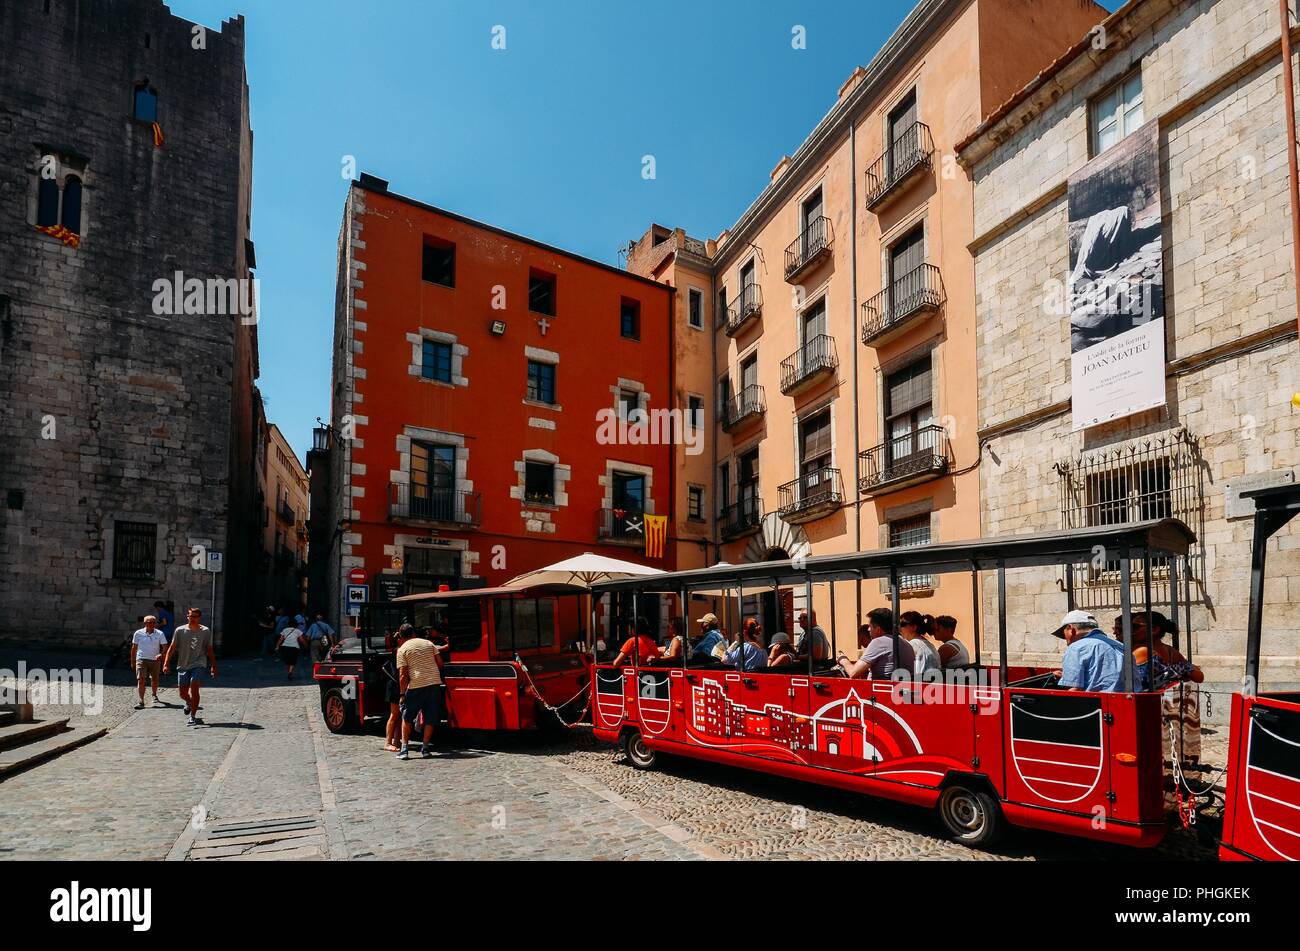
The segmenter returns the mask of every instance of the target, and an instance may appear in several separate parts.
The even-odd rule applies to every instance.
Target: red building
[[[311,461],[314,496],[321,480],[328,503],[313,529],[313,553],[328,560],[320,579],[329,586],[329,608],[346,615],[348,573],[363,569],[373,601],[424,590],[494,585],[528,570],[587,551],[672,569],[673,544],[664,543],[662,556],[646,558],[645,534],[655,516],[672,516],[674,419],[659,408],[672,406],[673,288],[393,193],[386,182],[365,174],[349,190],[339,242],[331,427],[320,430]]]

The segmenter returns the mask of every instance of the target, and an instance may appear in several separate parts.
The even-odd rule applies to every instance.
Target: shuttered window
[[[801,475],[823,468],[831,466],[831,415],[829,408],[800,423],[801,461]]]

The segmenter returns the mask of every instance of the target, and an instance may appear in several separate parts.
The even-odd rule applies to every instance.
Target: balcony
[[[757,484],[753,483],[739,488],[740,500],[723,506],[719,516],[719,529],[722,537],[729,540],[754,533],[759,529],[762,519],[762,503],[758,493]]]
[[[638,509],[613,507],[600,510],[597,533],[598,540],[620,544],[643,545],[645,540],[644,523],[644,512]]]
[[[294,523],[296,517],[293,509],[286,500],[281,500],[277,503],[276,514],[278,519],[291,525]]]
[[[786,395],[792,395],[810,386],[819,380],[833,375],[838,365],[837,357],[835,353],[833,337],[824,334],[813,337],[781,363],[781,392]]]
[[[865,496],[873,496],[923,482],[938,477],[949,470],[947,433],[943,426],[929,425],[864,451],[859,456],[859,490]]]
[[[727,335],[734,337],[750,322],[751,318],[756,318],[761,314],[762,306],[761,288],[757,284],[751,283],[743,288],[733,302],[728,306],[726,330]]]
[[[840,507],[844,500],[839,469],[824,467],[809,471],[799,478],[779,487],[779,516],[788,523],[802,523],[819,518]]]
[[[400,521],[439,524],[455,527],[474,527],[481,523],[481,493],[462,492],[454,489],[414,486],[403,483],[389,483],[389,521]]]
[[[904,193],[905,187],[932,169],[934,148],[930,131],[927,125],[918,122],[910,126],[866,171],[866,208],[878,213]]]
[[[801,276],[825,258],[829,256],[833,237],[831,223],[827,217],[823,216],[811,220],[796,240],[785,251],[785,281],[795,284]]]
[[[941,308],[946,299],[939,268],[930,264],[922,264],[893,281],[891,285],[867,301],[862,306],[862,342],[868,346],[880,347],[895,339]]]
[[[738,392],[719,407],[720,420],[724,430],[728,432],[761,418],[765,411],[765,400],[763,387],[755,384],[751,384],[741,388]]]

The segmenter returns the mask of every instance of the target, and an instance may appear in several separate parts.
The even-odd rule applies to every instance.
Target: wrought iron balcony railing
[[[823,215],[810,221],[802,232],[785,251],[785,281],[794,282],[799,276],[829,253],[833,236],[830,220]]]
[[[834,371],[838,365],[833,336],[822,334],[809,339],[804,346],[781,362],[781,391],[787,395],[820,377]]]
[[[890,285],[862,305],[862,341],[869,346],[879,346],[900,334],[910,326],[909,319],[937,311],[943,304],[946,298],[939,268],[930,264],[922,264],[892,281]]]
[[[447,488],[437,488],[399,483],[389,483],[389,520],[401,520],[444,523],[467,526],[475,526],[481,523],[482,494],[475,492],[468,492]]]
[[[888,441],[864,451],[859,456],[859,489],[866,496],[924,481],[942,474],[948,470],[948,444],[946,429],[938,424],[921,427],[910,433],[894,437]]]
[[[734,336],[751,318],[761,314],[762,306],[761,288],[755,282],[746,285],[728,307],[726,333],[730,336]]]
[[[738,500],[724,505],[719,513],[720,533],[725,538],[733,538],[758,529],[763,517],[761,500],[756,482],[738,486]]]
[[[765,413],[765,403],[764,388],[756,383],[745,386],[719,406],[720,421],[724,429],[728,431],[743,424],[757,419]]]
[[[597,534],[599,539],[620,542],[643,542],[645,537],[644,524],[644,513],[640,508],[613,507],[601,509],[599,513]]]
[[[806,521],[819,517],[840,506],[844,500],[839,469],[823,467],[808,471],[794,481],[782,485],[778,488],[780,517],[788,522]]]
[[[903,185],[921,173],[932,168],[934,148],[929,127],[923,123],[917,122],[906,129],[866,171],[866,207],[871,210],[879,209],[901,193]]]

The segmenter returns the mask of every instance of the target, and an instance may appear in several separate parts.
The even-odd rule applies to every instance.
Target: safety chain
[[[531,677],[526,665],[517,653],[514,659],[524,674],[527,681],[529,691],[537,701],[561,723],[567,729],[572,729],[580,723],[587,712],[590,705],[591,693],[589,686],[585,686],[576,694],[568,700],[556,706],[549,704],[541,694]],[[576,720],[571,723],[565,720],[560,711],[579,697],[585,695],[587,699]]]

